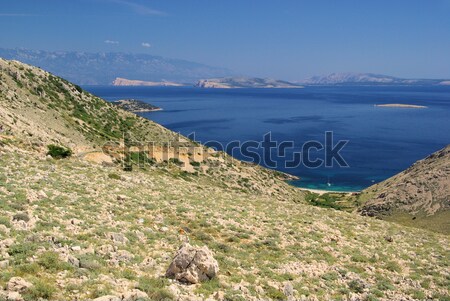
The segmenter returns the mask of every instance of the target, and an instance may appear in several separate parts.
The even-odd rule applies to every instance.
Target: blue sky
[[[216,66],[225,67],[246,75],[281,78],[292,80],[334,72],[371,72],[403,77],[424,78],[450,78],[450,0],[338,0],[285,0],[281,1],[249,0],[87,0],[0,0],[0,47],[11,48],[20,47],[45,50],[111,51],[145,53],[190,60]]]

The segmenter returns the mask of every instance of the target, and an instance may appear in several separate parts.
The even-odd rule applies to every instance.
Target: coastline
[[[329,190],[313,189],[301,187],[297,187],[301,190],[307,191],[313,193],[320,194],[318,195],[323,195],[327,193],[333,193],[350,195],[356,193],[361,193],[358,191],[337,191]]]

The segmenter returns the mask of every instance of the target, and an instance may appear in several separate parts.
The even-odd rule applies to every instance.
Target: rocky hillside
[[[255,78],[237,77],[232,78],[219,78],[207,79],[201,80],[197,82],[196,87],[207,88],[301,88],[301,86],[285,81],[270,79]]]
[[[450,229],[450,144],[448,146],[424,159],[417,162],[405,171],[378,184],[372,186],[363,191],[360,198],[364,202],[360,210],[361,214],[371,216],[375,216],[385,219],[396,220],[421,227],[432,228],[449,233]]]
[[[96,149],[101,142],[116,136],[115,132],[125,128],[138,137],[164,140],[177,135],[159,126],[113,106],[42,70],[15,62],[2,61],[0,105],[1,112],[0,161],[0,300],[91,300],[102,301],[175,300],[449,300],[449,241],[448,236],[344,212],[310,206],[303,202],[303,192],[284,184],[279,174],[234,160],[223,154],[212,151],[203,161],[195,159],[197,152],[175,160],[159,161],[156,154],[145,164],[137,164],[133,153],[133,168],[125,170],[121,164],[100,164],[86,159],[83,152],[74,150],[74,156],[58,160],[46,154],[46,143],[62,144],[77,149]],[[112,129],[104,131],[108,118],[113,118]]]

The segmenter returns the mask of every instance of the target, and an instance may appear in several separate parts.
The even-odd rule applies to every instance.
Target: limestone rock
[[[126,244],[128,241],[128,239],[121,233],[110,233],[110,239],[116,244]]]
[[[144,299],[148,299],[148,294],[139,290],[136,289],[134,290],[123,293],[121,297],[122,301],[136,301]]]
[[[12,277],[7,284],[7,290],[13,292],[18,292],[20,293],[25,291],[33,285],[29,282],[20,277]]]
[[[200,247],[202,248],[192,246],[187,242],[180,247],[175,256],[166,273],[167,277],[175,279],[183,283],[194,284],[214,278],[219,270],[218,262],[214,258],[212,253],[206,246]]]

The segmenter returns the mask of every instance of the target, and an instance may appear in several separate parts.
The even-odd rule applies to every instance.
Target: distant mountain
[[[185,84],[175,82],[165,81],[156,82],[152,81],[131,80],[117,77],[112,83],[112,85],[117,86],[157,86],[161,87],[176,86],[185,86]]]
[[[0,57],[7,59],[19,61],[41,67],[55,74],[80,85],[110,85],[117,77],[138,79],[142,81],[170,81],[194,83],[202,78],[230,76],[232,72],[226,69],[213,67],[189,61],[167,58],[145,54],[113,53],[94,53],[67,51],[61,51],[55,52],[34,50],[18,49],[4,49],[0,48]]]
[[[226,78],[219,78],[205,79],[198,81],[195,86],[203,88],[303,88],[300,85],[285,81],[280,80],[268,79],[257,78],[239,77],[228,77]]]
[[[406,79],[400,78],[384,75],[368,73],[334,73],[324,76],[316,76],[303,80],[296,82],[304,85],[448,85],[450,82],[448,81],[436,79]]]

